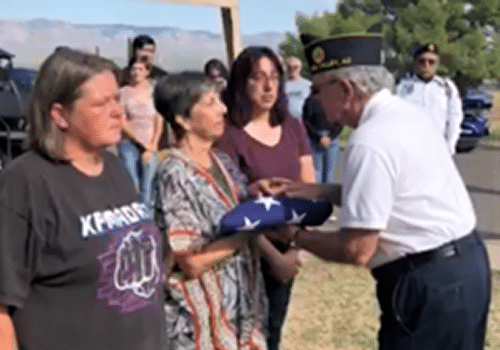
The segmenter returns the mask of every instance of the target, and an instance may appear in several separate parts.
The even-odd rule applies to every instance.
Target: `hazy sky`
[[[221,26],[218,9],[213,7],[184,5],[165,3],[152,2],[144,0],[1,0],[0,19],[5,19],[21,21],[37,18],[43,18],[68,21],[79,24],[116,24],[120,23],[133,25],[160,26],[168,26],[177,27],[188,30],[208,30],[220,34]],[[338,0],[239,0],[240,16],[243,34],[251,34],[271,31],[286,32],[284,31],[296,32],[295,15],[298,10],[306,15],[321,14],[325,11],[334,12]]]

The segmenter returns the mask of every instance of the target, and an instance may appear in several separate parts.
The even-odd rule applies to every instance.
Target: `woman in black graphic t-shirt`
[[[29,111],[30,129],[30,150],[11,163],[0,175],[0,329],[2,349],[48,350],[87,349],[164,349],[164,322],[162,284],[162,237],[141,203],[132,183],[114,155],[105,151],[106,147],[114,145],[120,140],[122,112],[120,108],[115,66],[111,61],[67,48],[58,48],[42,65],[34,89]]]

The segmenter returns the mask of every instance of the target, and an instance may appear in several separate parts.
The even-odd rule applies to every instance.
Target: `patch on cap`
[[[347,35],[315,40],[304,44],[306,45],[305,52],[312,74],[353,65],[381,65],[381,35],[364,34],[362,35]]]
[[[426,52],[430,52],[438,55],[439,53],[438,48],[435,44],[427,43],[429,44],[422,45],[417,47],[415,51],[414,50],[413,58],[415,58],[422,54]]]

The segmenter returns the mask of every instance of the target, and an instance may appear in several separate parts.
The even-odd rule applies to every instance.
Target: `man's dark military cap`
[[[437,55],[439,54],[438,47],[434,44],[429,43],[424,45],[418,46],[414,52],[413,57],[414,59],[426,52],[430,52],[435,54]]]
[[[302,35],[301,39],[305,46],[305,54],[311,69],[312,74],[319,73],[325,71],[353,65],[381,65],[381,36],[374,34],[364,34],[360,35],[348,35],[336,36],[323,39],[315,39],[309,35]]]

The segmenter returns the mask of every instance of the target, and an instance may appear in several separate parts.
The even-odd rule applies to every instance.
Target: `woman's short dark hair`
[[[247,82],[257,62],[263,57],[269,58],[274,64],[279,74],[278,98],[271,111],[270,120],[271,125],[275,126],[283,123],[288,114],[288,105],[286,96],[284,90],[284,71],[281,63],[278,57],[270,48],[261,46],[256,46],[247,48],[240,53],[232,65],[224,102],[227,103],[229,123],[239,128],[243,127],[252,119],[253,107],[247,91]]]
[[[181,72],[183,73],[170,74],[159,79],[155,85],[154,96],[155,109],[163,116],[166,122],[169,122],[177,140],[181,140],[184,135],[185,131],[181,125],[177,123],[175,117],[178,115],[188,118],[190,115],[192,107],[197,103],[205,92],[216,89],[214,83],[206,76],[200,72]]]
[[[82,85],[94,76],[107,71],[112,72],[118,79],[118,67],[111,61],[93,54],[86,53],[66,47],[58,47],[42,64],[33,88],[28,110],[29,130],[29,140],[30,148],[37,150],[55,160],[62,160],[62,131],[52,122],[50,113],[54,103],[58,103],[71,111],[74,102],[82,95]]]
[[[228,79],[229,73],[226,67],[223,62],[218,59],[214,58],[211,59],[205,63],[204,68],[204,74],[211,78],[211,73],[213,69],[217,69],[221,74],[221,75],[224,79]]]

